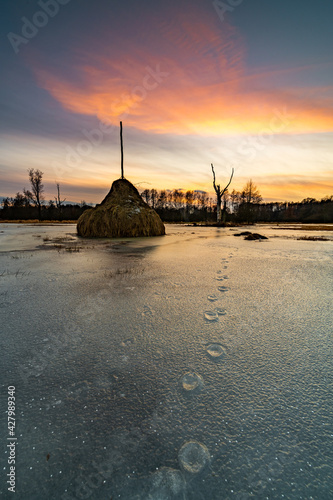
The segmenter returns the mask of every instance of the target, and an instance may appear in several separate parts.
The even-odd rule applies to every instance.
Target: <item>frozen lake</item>
[[[295,239],[305,231],[278,229],[267,225],[248,229],[271,237],[264,241],[247,241],[234,235],[239,228],[207,228],[167,225],[166,237],[119,240],[82,240],[75,235],[75,225],[44,226],[0,224],[1,384],[1,407],[7,409],[8,386],[15,386],[16,410],[16,499],[176,500],[275,499],[329,500],[333,498],[332,284],[333,231],[306,232],[306,235],[326,236],[330,241],[304,241]],[[9,464],[7,413],[2,411],[1,498],[13,498],[6,483]]]

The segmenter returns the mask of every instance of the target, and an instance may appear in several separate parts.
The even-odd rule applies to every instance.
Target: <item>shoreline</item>
[[[274,229],[289,230],[320,231],[333,231],[333,223],[312,223],[292,222],[288,223],[272,222],[240,223],[227,223],[224,225],[215,223],[195,222],[194,223],[188,222],[163,222],[166,224],[174,226],[180,226],[198,228],[202,227],[209,228],[232,228],[255,227],[259,226],[270,227]],[[3,224],[31,225],[36,227],[51,226],[70,225],[77,224],[77,220],[55,221],[48,220],[42,221],[38,221],[37,219],[23,220],[17,219],[19,220],[0,220],[0,225]]]

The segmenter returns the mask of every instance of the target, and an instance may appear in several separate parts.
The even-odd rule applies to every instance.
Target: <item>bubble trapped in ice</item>
[[[215,322],[219,320],[218,315],[216,311],[205,311],[204,314],[204,316],[207,322]]]
[[[225,357],[226,353],[225,349],[224,348],[221,344],[215,343],[211,343],[207,348],[207,353],[209,357],[215,361],[217,361],[221,360]]]
[[[195,441],[188,441],[183,445],[179,451],[178,456],[179,463],[183,470],[192,474],[196,474],[203,470],[205,466],[209,463],[210,459],[209,451],[205,445],[199,442]]]
[[[225,308],[220,307],[216,307],[215,309],[216,313],[220,316],[222,315],[226,315],[226,313],[227,313]]]
[[[201,376],[194,372],[186,372],[181,378],[181,386],[183,390],[187,393],[195,393],[199,392],[202,388],[204,384],[203,379]]]

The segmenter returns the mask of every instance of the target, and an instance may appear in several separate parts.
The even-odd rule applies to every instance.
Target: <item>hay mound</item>
[[[105,237],[109,238],[126,237],[155,236],[165,235],[165,227],[158,214],[144,202],[137,190],[127,179],[119,179],[113,182],[109,193],[102,202],[94,208],[86,210],[80,217],[77,224],[77,231],[80,236],[87,237]]]

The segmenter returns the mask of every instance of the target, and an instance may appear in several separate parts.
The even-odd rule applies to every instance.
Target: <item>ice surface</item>
[[[234,229],[168,226],[166,237],[116,240],[84,240],[76,237],[74,225],[37,226],[1,224],[0,240],[1,404],[6,409],[8,385],[16,386],[17,488],[15,499],[55,499],[142,500],[173,499],[178,500],[263,499],[329,499],[333,497],[332,431],[332,241],[296,241],[299,230],[289,231],[266,226],[255,229],[271,239],[259,242],[233,238]],[[3,445],[1,497],[12,498],[4,479],[8,471],[6,446]],[[219,293],[216,277],[224,274],[224,265],[228,270],[228,293]],[[4,444],[7,439],[7,414],[2,411],[1,430]],[[221,362],[215,362],[216,355],[218,346],[223,350]]]
[[[181,472],[178,470],[162,467],[161,469],[153,473],[151,480],[152,486],[148,493],[148,500],[168,500],[171,498],[184,498],[185,486],[185,480]]]

